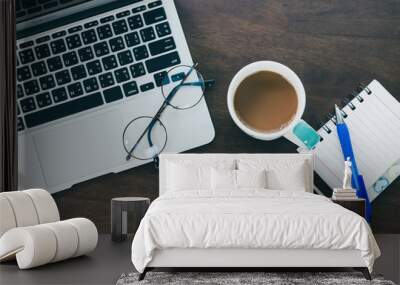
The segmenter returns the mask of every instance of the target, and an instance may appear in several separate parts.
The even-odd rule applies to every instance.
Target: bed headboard
[[[160,155],[159,168],[159,196],[166,192],[167,170],[167,166],[168,162],[179,161],[183,161],[187,160],[191,162],[207,162],[216,161],[224,159],[228,159],[251,158],[257,159],[276,160],[287,160],[295,162],[304,161],[307,165],[306,169],[308,177],[307,181],[307,185],[305,185],[307,192],[313,193],[313,175],[314,165],[313,158],[312,154],[272,154],[266,153],[260,154],[256,153],[252,154],[240,154],[222,153],[224,154],[216,153],[206,153],[198,154],[193,153],[175,154],[170,154],[164,153]]]

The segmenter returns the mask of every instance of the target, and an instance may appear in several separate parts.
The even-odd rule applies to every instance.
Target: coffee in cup
[[[297,145],[311,150],[320,140],[320,136],[311,126],[301,119],[305,108],[306,99],[304,87],[300,79],[291,69],[284,65],[273,61],[258,61],[250,64],[242,68],[234,77],[230,83],[227,96],[228,110],[233,120],[239,128],[252,137],[263,140],[272,140],[283,136]]]
[[[284,77],[277,73],[270,71],[259,71],[245,78],[238,86],[234,98],[234,107],[240,120],[245,123],[248,127],[261,132],[275,132],[284,128],[293,120],[296,114],[298,106],[298,101],[295,88]]]

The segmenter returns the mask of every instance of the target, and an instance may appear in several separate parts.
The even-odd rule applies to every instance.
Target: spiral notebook
[[[345,122],[349,130],[357,164],[360,173],[364,179],[370,201],[372,201],[390,185],[400,174],[400,102],[395,99],[377,80],[373,80],[368,86],[359,88],[351,94],[352,99],[344,99],[345,104],[342,110]],[[336,130],[334,115],[328,114],[329,120],[318,130],[321,140],[312,151],[301,148],[296,149],[301,153],[309,152],[314,153],[315,169],[318,174],[332,189],[341,187],[343,178],[344,160]]]

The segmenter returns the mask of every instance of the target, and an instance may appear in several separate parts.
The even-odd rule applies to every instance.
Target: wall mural
[[[325,111],[321,113],[314,97],[310,99],[306,93],[303,70],[296,70],[289,61],[276,57],[278,61],[255,61],[266,57],[252,57],[232,66],[226,63],[220,65],[231,72],[218,74],[205,62],[197,62],[192,59],[173,1],[141,3],[136,0],[123,1],[109,0],[36,1],[16,0],[17,31],[17,67],[19,188],[43,188],[54,194],[80,183],[111,173],[122,173],[150,162],[157,169],[158,155],[163,152],[182,152],[190,150],[204,152],[294,152],[314,154],[317,185],[330,197],[332,189],[340,187],[343,176],[343,161],[349,159],[352,172],[352,184],[358,196],[367,199],[369,222],[371,217],[371,204],[399,176],[400,146],[400,103],[376,80],[361,86],[342,102],[336,113],[316,124],[315,117],[324,117]],[[218,97],[212,89],[221,77],[228,84],[218,88]],[[140,176],[139,181],[145,181],[143,170],[130,170],[131,174]],[[332,101],[327,98],[324,104],[334,111]],[[157,171],[151,170],[151,177],[157,180]],[[157,196],[157,190],[152,188],[150,197]],[[151,182],[151,188],[158,186]]]

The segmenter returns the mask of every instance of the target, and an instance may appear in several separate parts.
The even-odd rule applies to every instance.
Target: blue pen
[[[351,141],[350,134],[346,124],[345,123],[341,112],[337,105],[335,105],[336,121],[336,125],[338,136],[340,143],[343,155],[345,160],[349,157],[352,163],[352,184],[355,188],[359,198],[364,198],[366,201],[366,219],[370,224],[371,218],[372,213],[371,204],[369,200],[364,181],[362,175],[359,174],[357,166],[355,157],[353,151]]]

